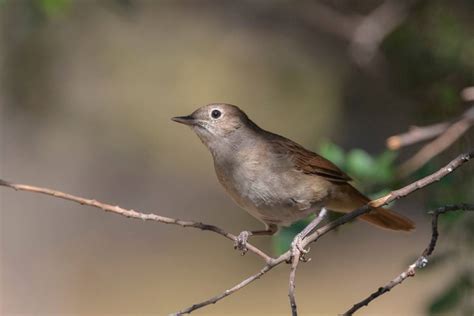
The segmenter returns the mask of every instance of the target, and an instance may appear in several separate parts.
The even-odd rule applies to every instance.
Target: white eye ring
[[[222,112],[218,109],[213,109],[212,111],[211,109],[210,115],[212,119],[218,119],[222,116]]]

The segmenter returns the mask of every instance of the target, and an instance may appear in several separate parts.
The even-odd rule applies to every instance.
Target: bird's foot
[[[248,239],[251,234],[251,232],[247,231],[242,231],[238,236],[236,241],[234,245],[234,249],[241,251],[241,255],[245,255],[248,250],[246,246],[247,244]]]
[[[296,256],[300,257],[296,260],[300,259],[303,262],[308,262],[312,259],[306,257],[306,254],[308,254],[310,250],[309,247],[306,251],[303,246],[303,238],[305,237],[300,234],[297,234],[293,240],[291,244],[291,247],[292,257],[294,260]]]

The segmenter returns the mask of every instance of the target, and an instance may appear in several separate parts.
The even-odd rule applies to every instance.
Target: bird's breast
[[[256,218],[268,224],[273,224],[285,226],[305,217],[320,207],[315,203],[314,194],[310,189],[311,185],[304,183],[308,180],[305,175],[295,170],[287,160],[283,162],[273,159],[266,153],[244,152],[237,152],[231,160],[223,161],[215,160],[215,169],[220,182],[235,202]]]

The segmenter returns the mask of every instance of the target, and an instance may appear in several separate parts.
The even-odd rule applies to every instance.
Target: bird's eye
[[[217,119],[222,115],[221,111],[220,111],[216,109],[214,109],[213,111],[212,109],[211,116],[212,118]]]

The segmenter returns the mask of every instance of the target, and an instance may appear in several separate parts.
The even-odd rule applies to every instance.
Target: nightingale
[[[214,103],[199,108],[189,115],[185,116],[173,117],[173,121],[190,126],[213,156],[216,175],[219,181],[233,200],[243,209],[265,224],[265,229],[253,231],[244,231],[240,233],[235,246],[245,252],[247,239],[252,235],[274,235],[280,226],[288,226],[296,221],[306,218],[309,214],[318,212],[323,208],[338,212],[347,213],[368,203],[369,199],[350,184],[351,178],[330,161],[291,140],[260,128],[237,106],[223,103]],[[414,223],[409,219],[386,208],[379,207],[359,217],[369,223],[381,228],[398,231],[409,231],[415,228]]]

